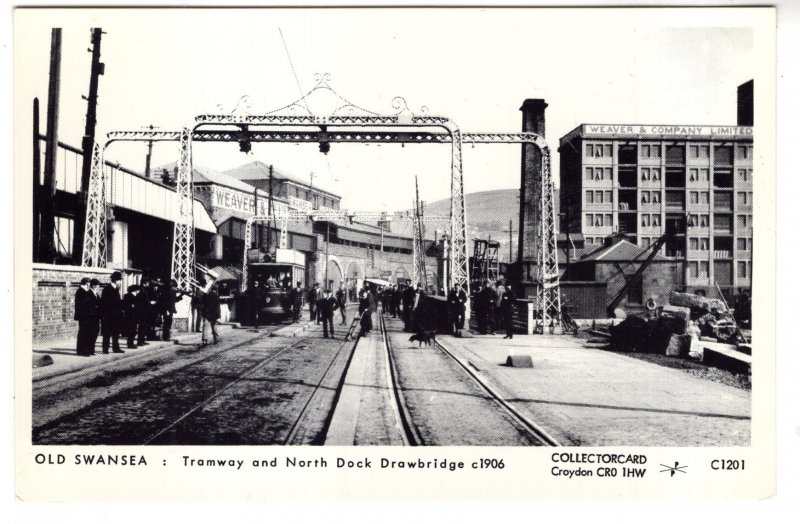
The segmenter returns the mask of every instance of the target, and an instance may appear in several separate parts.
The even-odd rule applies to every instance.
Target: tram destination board
[[[364,499],[765,499],[776,493],[775,238],[775,9],[767,7],[698,9],[376,8],[18,8],[14,15],[14,276],[15,463],[17,497],[25,501]]]

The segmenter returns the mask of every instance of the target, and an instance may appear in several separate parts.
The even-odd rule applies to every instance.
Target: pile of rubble
[[[688,356],[692,340],[702,340],[732,344],[741,341],[740,334],[731,312],[722,301],[688,293],[671,292],[669,304],[652,311],[648,318],[632,316],[609,329],[611,347],[616,350],[664,354],[675,356]]]

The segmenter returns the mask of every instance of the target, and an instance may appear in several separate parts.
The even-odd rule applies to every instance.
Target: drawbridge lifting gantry
[[[532,144],[542,152],[541,178],[534,180],[534,198],[540,202],[539,226],[536,231],[537,257],[537,304],[540,332],[561,324],[561,309],[556,242],[553,183],[550,167],[550,151],[543,137],[534,133],[464,133],[447,117],[411,114],[402,98],[398,96],[392,104],[401,111],[392,115],[383,115],[365,110],[339,97],[344,103],[328,116],[288,114],[303,106],[299,103],[317,90],[332,90],[327,84],[326,74],[311,91],[299,100],[276,111],[264,114],[204,114],[196,117],[194,127],[176,131],[161,131],[149,130],[110,132],[105,147],[95,146],[92,164],[85,239],[82,260],[85,267],[104,267],[106,263],[106,186],[103,165],[103,154],[108,145],[116,141],[180,141],[180,157],[176,188],[179,199],[179,215],[175,222],[172,264],[172,275],[180,289],[188,290],[194,274],[194,232],[192,166],[191,153],[193,142],[258,142],[319,143],[322,150],[333,142],[384,143],[432,143],[449,144],[451,148],[451,189],[449,271],[445,280],[448,286],[458,282],[469,292],[465,199],[463,188],[462,144]],[[351,114],[337,114],[343,110]]]

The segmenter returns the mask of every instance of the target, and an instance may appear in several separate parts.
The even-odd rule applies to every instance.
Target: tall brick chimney
[[[539,208],[539,202],[533,197],[533,182],[536,178],[541,176],[541,154],[538,148],[531,144],[523,144],[522,148],[521,169],[520,202],[518,254],[517,260],[521,267],[521,280],[527,296],[527,286],[523,285],[532,277],[532,266],[535,266],[537,259],[538,237],[537,224],[540,213]],[[545,137],[545,110],[548,105],[543,99],[526,99],[520,109],[522,113],[522,131],[535,133]]]
[[[753,126],[754,118],[754,99],[753,97],[754,81],[750,80],[737,87],[737,125],[742,126]]]

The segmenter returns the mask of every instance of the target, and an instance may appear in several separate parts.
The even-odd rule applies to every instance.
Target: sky
[[[581,123],[736,124],[736,86],[754,77],[757,34],[751,28],[753,18],[741,9],[734,13],[694,11],[691,17],[675,10],[429,9],[166,10],[16,10],[14,34],[16,123],[18,136],[29,136],[31,99],[37,96],[46,108],[51,27],[63,27],[59,140],[79,146],[83,132],[90,67],[89,39],[91,27],[103,27],[102,61],[107,65],[99,85],[98,138],[113,130],[142,129],[149,125],[171,131],[193,123],[195,114],[231,111],[243,95],[249,96],[250,112],[268,112],[289,104],[314,87],[316,73],[330,74],[329,85],[342,97],[373,112],[393,114],[392,98],[402,95],[412,111],[447,116],[465,132],[521,132],[521,104],[527,97],[547,100],[546,137],[554,152],[553,176],[558,181],[558,139]],[[333,144],[327,157],[313,144],[254,144],[252,154],[240,154],[237,144],[203,144],[194,147],[194,163],[222,171],[257,159],[300,177],[314,173],[314,183],[341,194],[343,207],[364,210],[393,210],[411,207],[414,175],[418,175],[422,200],[435,201],[450,195],[449,150],[443,145],[395,145]],[[520,187],[520,145],[464,145],[464,183],[466,192]],[[106,158],[143,172],[146,146],[140,143],[116,143],[107,150]],[[178,144],[156,144],[152,166],[176,161]],[[325,114],[325,104],[313,99],[308,102],[314,114]]]

